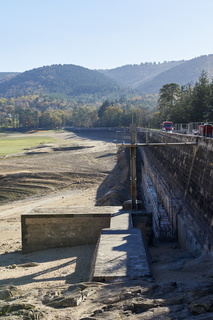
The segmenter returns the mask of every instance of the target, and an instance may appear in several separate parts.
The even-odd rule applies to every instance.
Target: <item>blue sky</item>
[[[175,60],[187,60],[204,55],[213,54],[213,0],[0,0],[0,39],[1,43],[0,54],[0,72],[21,72],[46,65],[59,64],[75,64],[91,69],[110,69],[129,64],[138,64],[146,62],[159,62]]]

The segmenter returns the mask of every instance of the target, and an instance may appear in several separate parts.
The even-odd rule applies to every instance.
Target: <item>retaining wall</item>
[[[164,210],[173,229],[173,235],[177,237],[180,243],[195,252],[209,252],[213,253],[213,157],[213,139],[209,138],[180,134],[159,132],[150,130],[148,134],[148,142],[197,142],[196,146],[187,145],[181,146],[151,146],[139,147],[142,158],[142,187],[144,191],[144,199],[147,205],[152,207],[152,211],[157,211],[153,215],[157,222],[160,215],[158,216],[159,210]],[[137,136],[140,142],[145,142],[145,133],[141,133]],[[150,192],[153,188],[154,192]]]
[[[101,229],[110,227],[111,214],[115,211],[117,207],[107,207],[101,208],[102,207],[83,208],[79,207],[77,208],[65,208],[53,209],[55,208],[41,210],[37,212],[32,212],[29,214],[24,214],[21,216],[22,234],[22,250],[24,253],[53,248],[75,246],[90,244],[96,244],[100,235]]]

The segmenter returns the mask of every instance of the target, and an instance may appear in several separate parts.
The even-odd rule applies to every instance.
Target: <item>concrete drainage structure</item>
[[[25,253],[47,249],[53,248],[74,246],[90,244],[96,244],[102,229],[105,228],[110,227],[110,223],[111,215],[114,211],[113,207],[102,207],[102,210],[97,207],[68,207],[52,208],[39,208],[27,214],[23,214],[21,217],[22,233],[22,251]]]
[[[150,277],[150,270],[146,252],[146,247],[141,230],[133,227],[131,212],[126,212],[120,207],[67,207],[56,209],[52,208],[44,209],[39,209],[29,214],[24,214],[21,216],[22,226],[22,249],[24,253],[51,248],[83,245],[90,244],[97,244],[97,248],[94,259],[93,266],[93,271],[90,280],[99,281],[110,281],[116,279],[136,279],[144,277]]]

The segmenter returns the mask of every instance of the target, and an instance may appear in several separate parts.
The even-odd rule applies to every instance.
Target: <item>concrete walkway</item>
[[[93,281],[107,281],[119,278],[123,278],[136,279],[144,277],[150,277],[151,275],[144,243],[140,229],[133,228],[132,223],[131,213],[120,210],[112,215],[110,228],[102,230],[98,246],[95,264],[94,268]]]

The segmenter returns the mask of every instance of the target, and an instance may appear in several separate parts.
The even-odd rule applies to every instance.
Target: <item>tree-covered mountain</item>
[[[213,55],[203,56],[189,60],[190,61],[185,61],[178,65],[168,70],[163,72],[150,81],[150,80],[142,84],[137,87],[141,92],[152,93],[158,93],[161,88],[166,84],[175,83],[181,86],[186,85],[190,83],[194,86],[199,77],[203,71],[206,73],[209,80],[213,80]]]
[[[0,72],[0,83],[10,79],[19,74],[18,72]]]
[[[213,54],[187,60],[175,61],[160,63],[142,63],[139,65],[129,65],[107,70],[92,70],[79,66],[69,64],[63,65],[55,65],[38,68],[18,74],[14,73],[0,73],[0,96],[5,97],[11,97],[24,96],[33,94],[42,95],[47,95],[64,98],[84,96],[91,100],[95,101],[124,96],[128,93],[135,93],[135,95],[154,94],[158,94],[160,89],[166,84],[175,83],[181,86],[191,83],[193,86],[202,72],[205,72],[211,81],[213,77]]]
[[[164,85],[170,83],[176,83],[181,86],[190,83],[194,84],[197,80],[202,72],[205,71],[210,81],[213,77],[213,54],[209,55],[206,55],[189,60],[175,61],[160,63],[145,63],[138,65],[128,65],[113,69],[107,70],[98,70],[103,74],[117,81],[123,85],[129,86],[138,89],[142,93],[158,93],[160,89]]]
[[[98,97],[122,93],[123,89],[116,82],[97,71],[92,70],[74,65],[68,64],[66,65],[58,65],[46,66],[21,73],[10,79],[0,83],[0,94],[7,97],[24,96],[32,94],[43,94],[65,97],[69,97],[85,95],[95,95]]]
[[[112,69],[102,70],[98,71],[102,73],[108,77],[128,87],[136,88],[142,84],[145,83],[150,80],[153,79],[160,74],[182,63],[184,61],[170,61],[172,62],[157,63],[153,63],[145,62],[147,63],[142,63],[139,65],[136,64],[132,65],[127,65],[120,67]]]

